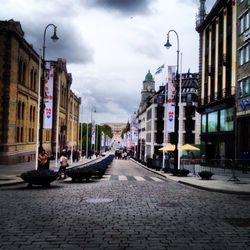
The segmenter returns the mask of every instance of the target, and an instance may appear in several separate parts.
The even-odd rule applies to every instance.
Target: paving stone
[[[119,169],[125,169],[123,161],[116,161],[111,167],[109,175],[144,176],[146,181],[98,181],[86,183],[80,183],[58,182],[58,187],[45,189],[34,188],[29,190],[23,185],[16,187],[0,187],[0,249],[90,249],[114,249],[137,250],[144,249],[148,250],[157,249],[196,249],[248,249],[250,245],[249,227],[242,227],[234,226],[227,222],[226,218],[249,218],[250,199],[239,199],[239,195],[216,193],[197,189],[179,184],[171,180],[166,182],[147,181],[153,174],[142,168],[138,168],[130,162],[126,161],[127,173],[119,173]],[[88,203],[87,199],[97,199],[101,201],[109,198],[111,202]]]

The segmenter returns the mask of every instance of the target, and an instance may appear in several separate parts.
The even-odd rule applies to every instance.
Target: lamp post
[[[90,140],[91,144],[90,147],[91,145],[90,152],[90,156],[92,156],[92,134],[93,120],[93,112],[96,112],[96,108],[94,107],[92,107],[91,110],[91,135]],[[88,142],[88,137],[87,140]]]
[[[179,169],[180,167],[180,155],[178,152],[178,147],[180,144],[180,136],[181,130],[180,132],[181,126],[180,128],[180,123],[179,119],[181,118],[180,114],[181,98],[181,76],[179,81],[178,73],[179,75],[179,52],[180,54],[179,47],[179,38],[178,33],[174,30],[169,30],[167,34],[167,41],[165,45],[164,46],[168,49],[172,46],[170,42],[169,41],[169,35],[171,32],[175,33],[175,34],[177,38],[177,71],[176,78],[177,84],[176,88],[176,92],[175,115],[175,123],[174,142],[175,146],[174,155],[174,167],[175,169]],[[179,98],[179,103],[177,106],[177,101]],[[179,129],[179,133],[178,131]]]
[[[46,32],[48,28],[48,27],[53,26],[54,30],[54,32],[51,38],[54,42],[58,40],[59,39],[56,33],[56,31],[57,27],[53,24],[48,24],[45,28],[43,38],[43,54],[42,58],[43,66],[43,71],[41,85],[41,93],[40,112],[40,119],[39,124],[40,122],[39,139],[39,148],[42,149],[43,141],[43,131],[44,113],[44,107],[45,109],[44,100],[45,82],[46,79],[45,74],[45,66],[46,68],[45,61],[45,53],[46,45],[45,47],[46,37]]]

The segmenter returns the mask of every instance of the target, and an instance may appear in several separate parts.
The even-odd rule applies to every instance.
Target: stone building
[[[152,75],[150,71],[148,71],[143,82],[143,87],[141,91],[141,98],[139,108],[137,113],[138,115],[138,150],[139,158],[144,161],[146,161],[147,155],[152,155],[153,153],[151,149],[151,141],[154,140],[154,133],[155,127],[154,129],[155,124],[152,119],[153,118],[155,117],[154,110],[155,112],[155,107],[152,106],[151,99],[155,94],[156,93],[155,88],[155,82]]]
[[[117,145],[120,144],[122,140],[121,136],[122,134],[122,130],[125,129],[127,124],[125,123],[104,123],[107,125],[112,129],[113,136],[112,140],[116,146]],[[104,125],[103,123],[102,125]]]
[[[38,95],[39,75],[43,71],[39,64],[39,55],[25,39],[23,30],[20,23],[13,20],[8,21],[0,21],[0,115],[0,164],[8,164],[35,160],[35,155],[38,135],[37,128],[39,124],[38,119]],[[55,152],[57,119],[58,87],[60,82],[61,99],[59,113],[60,137],[64,147],[67,143],[67,138],[70,138],[69,131],[72,117],[72,111],[69,110],[69,102],[74,99],[74,126],[75,140],[77,145],[78,131],[79,109],[80,99],[75,96],[70,89],[72,80],[71,75],[67,73],[66,64],[63,60],[59,59],[57,61],[51,62],[55,67],[54,81],[53,118],[52,129],[43,129],[43,147],[51,154]],[[58,80],[60,75],[60,81]]]
[[[236,132],[237,136],[236,145],[237,157],[241,157],[240,156],[242,152],[246,152],[250,153],[250,97],[250,1],[246,0],[239,0],[237,8],[238,12],[237,14],[238,28],[237,46],[238,60],[237,84],[236,107],[236,114],[237,122]]]
[[[202,152],[208,160],[220,157],[233,158],[235,154],[235,139],[234,116],[235,100],[237,77],[237,1],[233,0],[220,0],[216,1],[210,12],[206,15],[205,8],[205,0],[200,0],[200,10],[196,25],[196,29],[200,36],[200,50],[199,71],[200,75],[199,86],[199,103],[198,110],[201,115],[201,136]]]
[[[158,155],[162,157],[161,153],[159,149],[168,143],[173,143],[171,136],[172,133],[164,132],[164,110],[165,90],[165,86],[161,86],[157,92],[155,90],[153,76],[148,72],[143,83],[143,88],[141,92],[141,102],[137,113],[138,125],[138,148],[137,152],[138,158],[144,161],[154,156],[152,155]],[[181,95],[182,101],[180,110],[182,119],[181,120],[181,145],[188,143],[191,144],[200,144],[200,116],[196,109],[198,101],[198,73],[187,73],[182,75],[182,90]]]

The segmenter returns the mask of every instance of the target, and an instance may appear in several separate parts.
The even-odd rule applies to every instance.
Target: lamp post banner
[[[44,118],[44,128],[47,129],[52,129],[53,108],[53,93],[54,75],[54,67],[50,62],[46,62],[45,73],[44,79],[45,77],[44,86],[44,103],[45,107]]]
[[[95,127],[95,121],[92,121],[91,134],[91,144],[95,144],[95,129],[96,125]]]
[[[102,148],[106,145],[104,145],[105,140],[104,136],[105,136],[103,132],[101,132],[101,146]]]
[[[168,87],[167,102],[168,104],[175,105],[176,86],[174,78],[176,69],[176,66],[168,66]]]
[[[166,126],[167,124],[166,128],[167,132],[175,132],[175,106],[171,105],[172,104],[167,104],[167,119]]]
[[[131,123],[130,127],[131,135],[131,143],[137,145],[138,141],[138,123],[136,118],[136,114],[132,114],[134,115],[131,115]]]

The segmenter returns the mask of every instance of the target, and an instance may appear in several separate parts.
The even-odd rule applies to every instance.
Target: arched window
[[[29,128],[29,143],[31,140],[31,128]]]
[[[17,117],[19,121],[21,117],[21,101],[18,102],[18,106]]]
[[[33,84],[33,89],[36,93],[37,91],[37,83],[36,85],[37,79],[37,72],[35,69],[34,73]]]
[[[37,108],[33,107],[33,122],[35,122],[35,115],[36,109]]]
[[[21,136],[20,141],[23,142],[23,127],[21,127]]]
[[[21,119],[24,120],[25,107],[25,103],[23,101],[22,106],[21,111],[22,109],[21,114]]]
[[[33,90],[34,86],[34,78],[33,80],[34,74],[34,70],[32,69],[30,73],[30,89]]]
[[[21,84],[22,82],[22,59],[19,59],[18,66],[18,83]]]
[[[33,113],[33,108],[34,107],[30,106],[30,123],[32,121]]]
[[[32,141],[34,141],[34,128],[32,128]]]
[[[24,61],[22,71],[22,84],[25,85],[26,77],[26,64]]]
[[[20,135],[20,131],[19,127],[17,127],[16,132],[16,142],[19,142]]]

